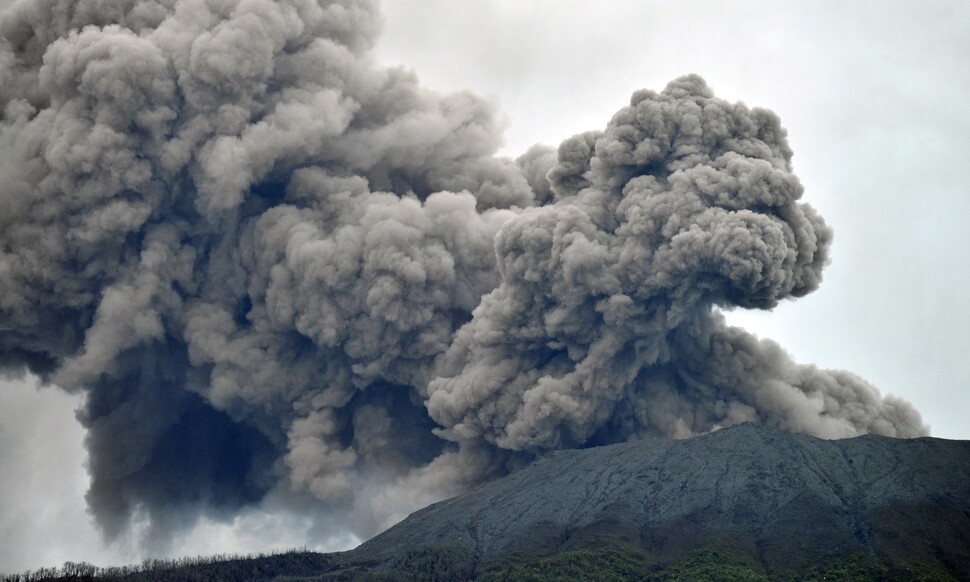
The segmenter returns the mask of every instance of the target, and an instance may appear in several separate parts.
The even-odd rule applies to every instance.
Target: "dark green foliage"
[[[614,548],[602,551],[588,550],[561,553],[554,556],[530,560],[511,558],[503,565],[480,574],[477,580],[488,582],[525,580],[530,582],[563,581],[582,579],[612,581],[645,580],[651,582],[766,582],[770,581],[803,582],[841,581],[852,582],[957,582],[957,578],[938,566],[910,563],[905,564],[882,562],[871,556],[860,556],[830,560],[817,566],[808,566],[797,572],[780,572],[766,573],[754,557],[711,550],[696,551],[686,558],[667,565],[656,564],[648,565],[648,559],[637,550]]]
[[[370,582],[429,582],[473,579],[475,567],[474,557],[464,550],[454,546],[424,545],[409,551],[395,561],[389,570],[367,574],[360,576],[359,580]]]
[[[645,574],[645,557],[638,551],[626,548],[612,548],[603,550],[587,549],[561,553],[550,557],[529,560],[518,557],[511,557],[504,566],[492,566],[489,571],[482,574],[478,579],[484,582],[539,582],[552,581],[595,580],[609,582],[621,582],[642,580]]]
[[[697,551],[688,557],[651,574],[645,579],[651,582],[679,582],[683,581],[706,582],[769,582],[770,578],[766,575],[760,567],[753,566],[739,556],[713,551]]]
[[[825,582],[829,581],[862,582],[956,582],[956,578],[940,567],[921,564],[893,564],[865,555],[830,560],[818,565],[805,567],[797,572],[766,572],[753,556],[712,550],[701,550],[671,564],[650,564],[647,556],[635,549],[614,547],[606,550],[587,549],[561,553],[548,557],[527,559],[520,556],[511,557],[500,564],[494,564],[475,579],[482,582],[563,582],[575,580],[591,580],[615,582],[639,581],[656,582],[767,582],[777,580],[787,582]]]
[[[283,576],[294,577],[315,576],[332,568],[333,560],[331,555],[309,552],[302,549],[271,554],[225,555],[167,560],[146,559],[141,564],[103,568],[84,563],[66,562],[62,568],[45,568],[12,575],[0,575],[0,582],[46,582],[50,581],[67,582],[108,581],[123,580],[127,581],[244,582],[255,580],[272,580]]]
[[[802,582],[822,582],[838,580],[857,582],[956,582],[957,578],[938,566],[913,563],[891,563],[878,560],[870,555],[858,555],[827,561],[814,567],[809,567],[790,579]]]
[[[456,546],[424,545],[408,551],[389,563],[348,563],[342,554],[320,554],[301,550],[268,555],[232,556],[223,555],[170,561],[146,560],[138,565],[103,568],[84,563],[66,562],[62,568],[42,568],[35,571],[0,577],[0,582],[181,581],[243,582],[264,580],[277,582],[344,581],[384,582],[440,582],[459,581],[496,582],[566,582],[576,580],[593,580],[607,582],[765,582],[777,580],[787,582],[957,582],[956,578],[940,566],[883,560],[869,554],[835,557],[788,572],[766,572],[756,558],[743,552],[702,549],[670,564],[657,563],[641,550],[631,545],[605,544],[588,546],[541,557],[518,554],[481,566],[467,550]]]

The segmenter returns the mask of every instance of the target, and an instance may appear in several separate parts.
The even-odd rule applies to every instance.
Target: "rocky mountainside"
[[[429,506],[352,551],[332,554],[296,552],[250,559],[158,564],[142,571],[104,570],[96,578],[135,580],[671,580],[970,580],[970,442],[923,438],[905,440],[874,436],[832,441],[783,432],[754,424],[742,424],[683,441],[644,440],[590,449],[555,452],[517,472],[458,497]]]
[[[905,440],[874,436],[832,441],[783,432],[754,424],[743,424],[684,441],[645,440],[590,449],[556,452],[515,473],[458,497],[429,506],[351,552],[338,556],[344,573],[400,568],[417,547],[468,561],[476,573],[510,558],[532,559],[591,548],[620,547],[640,551],[648,565],[671,564],[702,548],[740,557],[767,575],[796,572],[823,561],[859,557],[886,565],[917,564],[962,579],[970,579],[970,442],[923,438]]]

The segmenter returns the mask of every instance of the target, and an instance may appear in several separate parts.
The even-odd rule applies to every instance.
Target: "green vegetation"
[[[646,556],[638,550],[626,548],[613,548],[606,550],[585,550],[561,553],[550,557],[528,560],[510,557],[509,563],[481,574],[477,580],[484,582],[510,582],[514,581],[541,582],[588,580],[618,582],[635,581],[658,582],[769,582],[775,580],[790,582],[812,582],[835,581],[858,582],[956,582],[956,578],[940,567],[921,564],[890,564],[882,562],[871,556],[859,556],[831,560],[815,566],[806,566],[801,572],[779,573],[768,573],[752,559],[739,554],[708,550],[695,551],[685,558],[668,565],[650,565]]]
[[[642,580],[645,573],[645,557],[640,551],[623,548],[612,548],[603,550],[582,550],[561,553],[550,557],[528,560],[518,556],[510,558],[505,565],[496,567],[482,574],[478,579],[484,582],[530,582],[590,580],[609,582],[621,582]]]
[[[341,557],[298,550],[268,555],[232,556],[226,555],[169,561],[147,560],[138,565],[103,568],[84,563],[66,562],[62,568],[45,568],[30,572],[0,577],[0,582],[95,581],[129,580],[138,581],[202,581],[225,582],[267,580],[279,582],[340,581],[389,582],[475,581],[482,582],[560,582],[587,580],[610,582],[766,582],[770,581],[801,582],[845,581],[850,582],[954,582],[958,579],[939,566],[910,563],[889,563],[868,554],[836,558],[805,566],[794,572],[765,572],[752,556],[720,550],[699,550],[671,564],[656,564],[641,550],[628,545],[609,545],[586,547],[541,557],[518,554],[487,564],[477,564],[474,557],[464,549],[443,545],[424,545],[412,549],[389,564],[341,563]]]
[[[474,557],[461,549],[451,546],[423,545],[409,551],[395,562],[388,571],[365,574],[355,578],[365,582],[429,582],[449,580],[470,580],[474,578],[475,564]]]
[[[704,582],[767,582],[771,580],[760,567],[751,566],[738,556],[714,551],[699,551],[693,553],[688,557],[649,575],[644,579],[653,582],[679,582],[683,581]]]
[[[142,563],[117,567],[99,567],[86,563],[67,562],[60,568],[49,567],[11,575],[0,574],[0,582],[76,582],[124,580],[129,581],[222,581],[226,582],[276,579],[284,575],[298,577],[315,576],[332,568],[333,561],[331,555],[309,552],[304,548],[268,554],[230,555],[224,554],[202,557],[167,560],[146,559]]]
[[[839,580],[847,580],[857,582],[957,582],[956,578],[944,569],[937,566],[911,563],[898,563],[892,564],[881,562],[869,555],[856,555],[826,562],[814,567],[809,567],[791,579],[801,582],[821,582]]]

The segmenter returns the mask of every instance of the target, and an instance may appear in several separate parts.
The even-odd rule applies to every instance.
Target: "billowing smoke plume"
[[[80,419],[86,428],[92,481],[87,500],[106,534],[116,536],[141,515],[159,536],[190,524],[199,515],[226,515],[270,497],[314,510],[368,535],[417,506],[500,474],[550,449],[610,443],[649,434],[682,437],[749,419],[832,438],[867,432],[911,437],[926,432],[916,411],[849,374],[795,365],[778,346],[728,326],[713,307],[769,308],[817,288],[832,233],[801,197],[784,131],[773,113],[718,100],[699,77],[679,78],[660,93],[639,91],[605,128],[568,138],[557,150],[536,146],[516,161],[493,157],[501,140],[492,105],[470,94],[441,95],[421,88],[412,72],[379,67],[369,54],[381,21],[373,0],[28,0],[0,16],[0,363],[8,372],[29,369],[51,383],[87,395]]]

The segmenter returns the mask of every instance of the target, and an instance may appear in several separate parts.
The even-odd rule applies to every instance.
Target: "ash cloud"
[[[352,0],[31,0],[0,14],[0,362],[8,374],[26,369],[87,399],[79,417],[86,431],[92,480],[87,500],[106,536],[118,536],[147,519],[149,539],[161,542],[202,516],[225,517],[267,500],[319,514],[321,528],[340,523],[367,537],[417,507],[504,473],[551,449],[617,442],[650,434],[678,438],[749,420],[830,438],[867,433],[912,437],[927,432],[915,410],[848,373],[797,365],[778,346],[726,325],[714,307],[768,308],[817,288],[832,236],[826,224],[801,198],[784,132],[774,113],[720,101],[696,75],[675,80],[661,92],[639,91],[605,128],[571,137],[555,149],[537,145],[515,161],[494,156],[502,138],[493,105],[469,93],[443,95],[421,88],[413,72],[380,67],[369,53],[381,25],[376,2]]]

